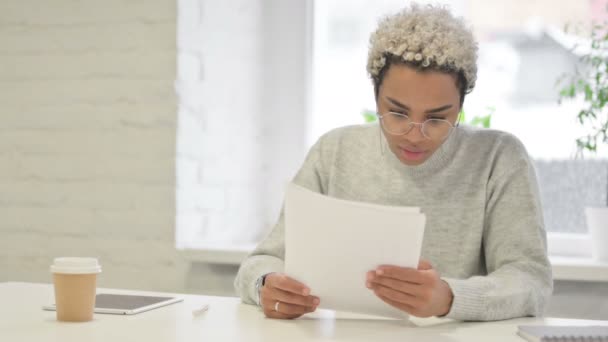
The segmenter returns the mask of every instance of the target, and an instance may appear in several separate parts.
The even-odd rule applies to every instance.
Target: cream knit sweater
[[[497,320],[530,315],[541,315],[552,292],[552,275],[546,249],[546,237],[534,168],[523,145],[513,135],[493,130],[480,130],[467,127],[457,127],[443,144],[429,159],[419,166],[408,166],[401,163],[387,147],[377,125],[364,125],[340,128],[327,133],[312,147],[294,182],[313,191],[337,198],[389,205],[421,207],[427,218],[421,257],[430,261],[451,288],[454,295],[452,307],[447,317],[462,320]],[[245,303],[255,303],[255,280],[264,274],[283,271],[284,247],[284,221],[282,213],[277,223],[268,236],[242,264],[235,281],[236,290]]]

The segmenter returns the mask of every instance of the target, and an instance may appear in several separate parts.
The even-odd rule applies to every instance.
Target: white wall
[[[174,83],[176,72],[176,3],[172,0],[141,1],[3,0],[0,4],[0,193],[0,281],[14,280],[50,282],[48,266],[53,257],[65,255],[99,256],[103,267],[100,286],[168,290],[182,288],[187,264],[181,260],[174,249],[176,102]]]
[[[236,244],[252,244],[261,239],[276,220],[286,182],[291,178],[305,155],[307,126],[309,114],[308,100],[310,53],[308,22],[311,2],[307,0],[235,0],[227,1],[179,0],[179,36],[178,43],[179,69],[177,85],[180,102],[177,151],[177,214],[178,246],[182,248],[196,248]]]
[[[100,279],[100,286],[225,294],[233,294],[232,282],[237,266],[220,266],[197,262],[191,265],[175,250],[176,198],[179,209],[177,224],[185,232],[184,242],[210,237],[205,232],[219,233],[256,220],[261,231],[243,231],[246,241],[261,236],[276,219],[284,181],[290,178],[304,156],[308,98],[306,29],[304,25],[310,1],[238,0],[225,1],[189,0],[132,1],[112,0],[102,2],[65,0],[49,2],[10,0],[0,2],[0,203],[0,280],[50,282],[48,266],[54,256],[87,255],[100,257],[104,271]],[[189,102],[175,96],[175,90],[192,92]],[[228,124],[232,122],[239,124],[232,134]],[[188,32],[177,37],[177,27]]]
[[[264,142],[259,132],[263,119],[259,117],[263,87],[259,86],[263,77],[261,66],[263,61],[262,38],[262,1],[242,0],[220,1],[192,0],[181,0],[179,4],[178,43],[179,69],[177,85],[179,100],[179,116],[177,154],[177,240],[179,247],[197,248],[206,245],[230,244],[236,240],[250,240],[253,233],[261,228],[262,202],[254,199],[263,191],[259,177],[263,163],[260,157],[264,148]]]
[[[179,0],[178,44],[179,68],[177,86],[179,97],[177,152],[177,240],[179,248],[194,248],[252,244],[264,236],[275,223],[282,202],[284,186],[300,165],[306,152],[306,138],[309,116],[310,60],[311,54],[310,31],[312,0],[238,0],[222,1],[200,0]],[[186,280],[186,291],[201,292],[220,295],[234,295],[232,281],[236,273],[237,266],[214,265],[199,261],[192,264]]]

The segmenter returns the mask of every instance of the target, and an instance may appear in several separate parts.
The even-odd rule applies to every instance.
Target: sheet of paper
[[[319,308],[397,318],[406,318],[407,314],[385,303],[366,287],[366,272],[380,265],[394,265],[416,268],[419,260],[426,218],[419,208],[386,206],[336,199],[313,192],[291,183],[287,189],[285,204],[285,273],[310,287],[313,294],[322,300]]]

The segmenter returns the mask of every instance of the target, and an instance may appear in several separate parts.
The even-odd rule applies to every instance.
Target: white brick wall
[[[0,281],[13,280],[49,282],[48,266],[53,257],[64,255],[88,255],[100,257],[104,270],[99,285],[110,287],[178,290],[184,287],[186,265],[174,249],[175,199],[176,97],[173,90],[176,73],[176,2],[171,0],[141,1],[108,0],[103,2],[64,0],[45,2],[30,0],[3,0],[0,4],[0,190]]]
[[[48,266],[53,257],[64,255],[88,255],[100,257],[104,270],[100,280],[100,286],[230,294],[236,267],[186,263],[175,249],[176,226],[181,246],[231,242],[251,242],[264,234],[276,218],[284,183],[291,176],[303,157],[307,114],[306,46],[301,44],[306,36],[305,11],[309,2],[297,0],[249,0],[109,1],[61,0],[42,2],[30,0],[6,0],[0,2],[0,216],[0,280],[50,282]]]
[[[176,85],[180,100],[177,149],[177,241],[180,248],[196,248],[212,245],[250,244],[260,240],[276,220],[285,182],[292,177],[304,154],[307,117],[308,70],[307,29],[309,2],[298,0],[236,0],[226,1],[180,0],[178,49],[179,71]]]
[[[258,128],[256,117],[260,109],[259,73],[261,62],[261,16],[257,15],[261,10],[261,2],[248,0],[217,1],[181,0],[180,4],[179,39],[179,69],[177,87],[180,99],[177,158],[177,181],[178,246],[183,247],[196,247],[217,243],[227,244],[233,241],[239,228],[249,224],[253,231],[260,229],[260,201],[245,201],[248,203],[236,203],[239,198],[250,198],[249,192],[257,187],[262,143],[254,136]]]

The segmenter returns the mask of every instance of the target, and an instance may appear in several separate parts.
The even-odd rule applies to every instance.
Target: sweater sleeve
[[[461,320],[483,321],[509,319],[514,317],[542,315],[553,288],[552,273],[547,254],[546,238],[538,189],[534,168],[524,148],[519,144],[505,160],[498,161],[494,171],[497,175],[491,176],[488,183],[483,241],[483,250],[487,275],[474,276],[467,279],[456,279],[444,278],[451,288],[454,296],[451,310],[446,317]]]
[[[274,272],[283,272],[284,268],[284,257],[285,253],[284,236],[284,231],[285,225],[283,208],[277,222],[269,234],[242,263],[235,279],[234,284],[237,293],[241,298],[244,303],[252,304],[256,304],[257,296],[255,285],[256,280],[263,275]],[[294,178],[293,182],[310,190],[320,193],[324,193],[324,179],[320,164],[321,164],[321,140],[311,148],[302,166]]]

